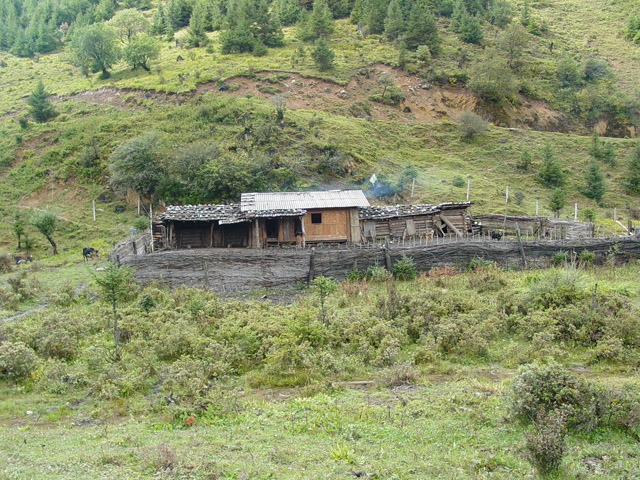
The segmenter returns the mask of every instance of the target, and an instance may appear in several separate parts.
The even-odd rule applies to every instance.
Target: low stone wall
[[[229,291],[294,288],[306,284],[312,267],[314,275],[323,275],[342,281],[355,264],[362,270],[377,263],[383,267],[386,263],[386,250],[379,248],[345,248],[295,249],[204,249],[163,251],[146,255],[128,256],[120,260],[134,268],[136,278],[143,283],[156,282],[173,287],[184,285],[189,286],[205,287],[215,291]],[[412,257],[419,271],[429,271],[432,267],[466,265],[474,258],[493,261],[503,265],[511,264],[517,267],[523,266],[522,253],[518,241],[463,241],[412,247],[391,247],[388,253],[392,262],[404,255]],[[562,241],[523,242],[522,247],[529,266],[547,266],[552,256],[559,251],[572,251],[578,254],[584,249],[596,254],[596,261],[601,261],[614,250],[621,259],[640,258],[640,236],[608,239],[593,239]]]

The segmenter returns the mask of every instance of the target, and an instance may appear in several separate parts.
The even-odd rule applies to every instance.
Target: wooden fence
[[[418,270],[426,272],[434,267],[467,265],[474,259],[490,260],[502,265],[524,266],[541,266],[548,265],[553,254],[564,251],[579,253],[583,250],[594,252],[597,262],[614,253],[622,259],[640,258],[640,236],[627,236],[621,237],[549,241],[521,241],[513,240],[491,241],[484,238],[450,239],[419,245],[398,244],[343,247],[329,247],[309,249],[203,249],[162,251],[145,255],[124,255],[116,257],[121,261],[134,267],[136,278],[143,283],[156,282],[172,287],[184,285],[201,287],[220,292],[251,290],[294,288],[306,284],[312,276],[323,275],[342,281],[354,265],[361,270],[376,264],[387,267],[404,255],[412,258]]]

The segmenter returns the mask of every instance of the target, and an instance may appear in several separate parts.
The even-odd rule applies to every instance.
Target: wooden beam
[[[440,214],[440,217],[445,224],[459,237],[463,237],[463,235],[453,224],[444,214]]]

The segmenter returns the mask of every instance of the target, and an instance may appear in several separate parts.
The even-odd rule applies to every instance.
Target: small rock
[[[27,414],[25,415],[33,415],[34,412],[29,410],[28,409],[25,413]]]
[[[403,108],[403,112],[406,113],[411,113],[411,108],[408,106],[406,106]]]
[[[104,267],[99,267],[95,269],[95,271],[100,272],[105,270]]]
[[[331,90],[329,88],[325,88],[324,91],[326,93],[331,93]]]
[[[508,143],[507,142],[507,140],[505,139],[501,139],[498,141],[502,144]]]
[[[116,205],[114,208],[114,212],[117,213],[121,213],[125,211],[125,207],[121,205]]]

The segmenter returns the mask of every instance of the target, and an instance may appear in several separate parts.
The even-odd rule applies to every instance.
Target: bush
[[[462,136],[463,140],[468,142],[472,140],[474,136],[488,130],[488,123],[480,117],[472,112],[463,112],[458,118],[458,129]]]
[[[545,476],[556,471],[560,468],[566,449],[566,443],[565,439],[567,433],[564,422],[564,417],[562,412],[553,412],[548,415],[542,415],[534,425],[533,431],[526,436],[526,441],[525,446],[527,459],[540,475]]]
[[[17,379],[26,377],[36,366],[38,359],[34,351],[28,346],[22,342],[3,342],[0,346],[0,378],[4,378]]]
[[[555,266],[561,266],[567,261],[569,252],[567,251],[558,251],[553,254],[551,258],[551,264]]]
[[[578,254],[578,259],[580,263],[586,266],[590,266],[592,265],[595,258],[595,254],[594,253],[587,250],[583,250]]]
[[[365,270],[364,274],[364,278],[368,281],[376,283],[377,282],[383,282],[389,279],[390,273],[383,267],[376,263]]]
[[[12,257],[9,253],[0,252],[0,274],[5,274],[11,272],[15,263],[14,259]]]
[[[392,272],[395,277],[399,280],[410,280],[415,278],[416,274],[416,269],[415,264],[412,258],[404,255],[392,265]]]
[[[460,176],[455,176],[452,182],[453,187],[454,186],[460,188],[464,187],[466,184],[465,180]]]

